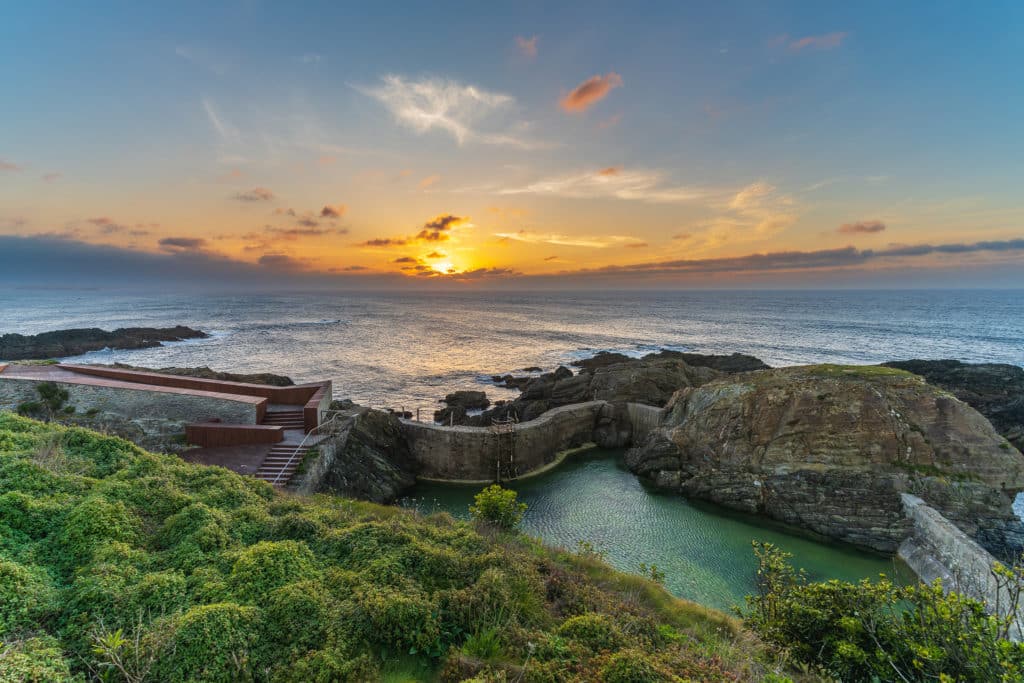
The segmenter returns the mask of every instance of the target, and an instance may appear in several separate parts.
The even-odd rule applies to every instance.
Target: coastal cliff
[[[917,494],[998,557],[1018,552],[1024,545],[1024,527],[1011,509],[1011,493],[1024,488],[1024,456],[998,434],[984,417],[961,401],[912,374],[897,369],[824,365],[787,368],[735,375],[679,391],[668,404],[664,423],[625,455],[629,469],[660,488],[783,521],[823,535],[886,552],[894,551],[908,531],[899,493]]]

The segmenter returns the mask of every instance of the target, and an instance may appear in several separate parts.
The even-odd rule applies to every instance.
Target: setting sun
[[[445,274],[450,273],[454,268],[453,264],[447,261],[445,262],[439,262],[430,264],[434,271]]]

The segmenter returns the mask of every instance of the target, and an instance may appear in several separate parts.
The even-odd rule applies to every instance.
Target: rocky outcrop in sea
[[[921,497],[999,558],[1024,549],[1024,527],[1011,508],[1012,493],[1024,488],[1024,458],[972,407],[914,375],[897,369],[824,365],[767,370],[722,377],[698,386],[686,386],[671,398],[663,424],[626,453],[626,464],[637,474],[657,487],[743,511],[760,514],[836,539],[887,552],[893,552],[907,531],[899,494],[905,491]]]
[[[205,332],[182,326],[167,328],[120,328],[109,332],[98,328],[69,329],[47,332],[35,335],[7,334],[0,336],[0,360],[35,360],[74,356],[107,348],[120,350],[149,348],[158,346],[164,343],[209,337]]]

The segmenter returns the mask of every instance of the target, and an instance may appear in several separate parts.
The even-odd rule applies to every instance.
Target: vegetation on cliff
[[[520,534],[483,522],[471,526],[444,515],[421,517],[400,509],[332,497],[297,498],[278,494],[262,482],[220,469],[190,465],[172,457],[148,453],[120,439],[0,412],[0,680],[55,681],[89,680],[162,681],[582,680],[597,681],[757,680],[772,668],[765,649],[728,617],[673,598],[654,582],[616,572],[597,559],[548,548]]]

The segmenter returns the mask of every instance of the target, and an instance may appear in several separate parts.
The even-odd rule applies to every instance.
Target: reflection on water
[[[810,578],[856,580],[884,573],[893,575],[893,560],[846,546],[815,541],[763,523],[758,520],[691,504],[677,496],[651,493],[620,464],[619,452],[597,450],[575,456],[554,471],[512,485],[529,507],[523,522],[525,532],[542,538],[546,543],[574,549],[583,540],[605,553],[608,561],[621,570],[636,572],[641,563],[657,565],[666,575],[666,587],[678,596],[721,609],[739,605],[754,586],[755,561],[751,547],[751,540],[770,541],[794,555],[793,563],[806,569]],[[462,518],[468,517],[468,507],[480,486],[420,483],[414,497],[403,503],[425,512],[443,510]]]

